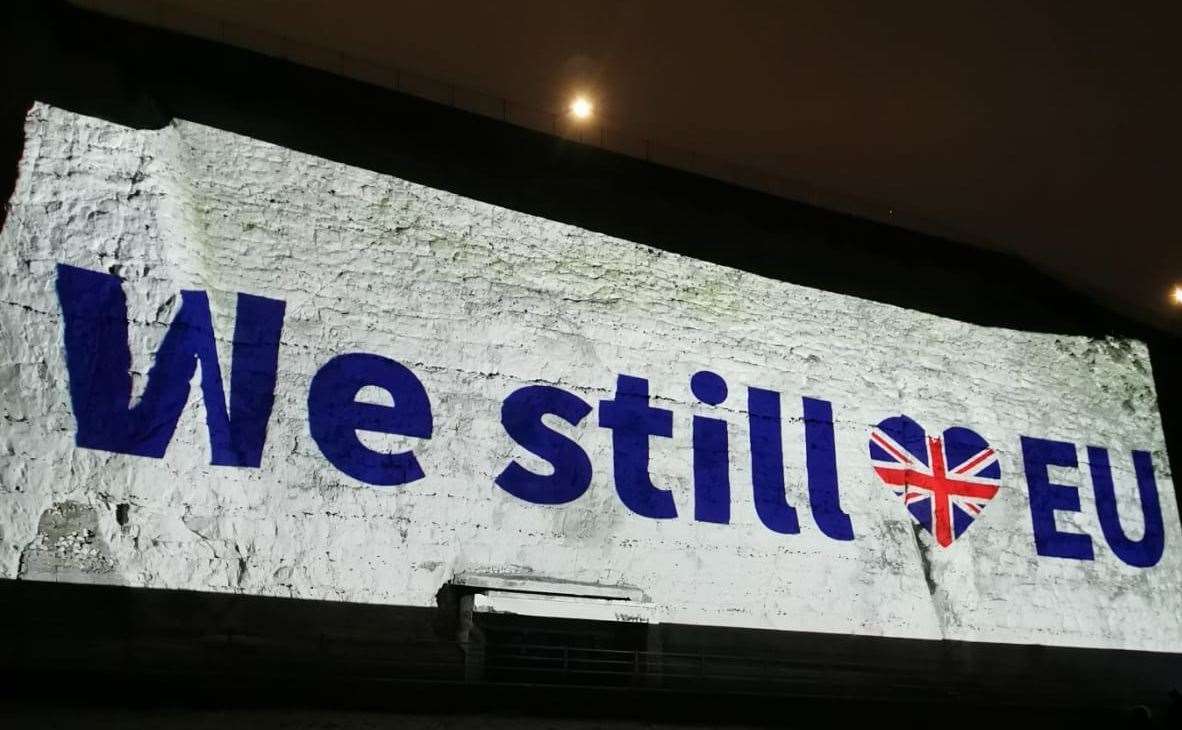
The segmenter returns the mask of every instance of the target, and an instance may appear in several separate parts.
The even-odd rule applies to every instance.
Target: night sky
[[[416,3],[369,0],[231,2],[227,0],[86,0],[87,6],[118,6],[133,15],[168,13],[169,6],[199,8],[201,12],[538,107],[561,111],[578,90],[593,97],[598,119],[636,135],[783,176],[801,196],[830,207],[965,242],[1014,252],[1059,278],[1133,317],[1182,333],[1182,307],[1169,306],[1169,289],[1182,281],[1182,244],[1174,222],[1182,148],[1178,138],[1182,106],[1182,52],[1176,39],[1182,16],[1175,3],[806,2],[581,2]]]

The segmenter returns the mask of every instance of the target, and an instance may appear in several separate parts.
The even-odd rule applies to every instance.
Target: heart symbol
[[[938,436],[929,436],[923,427],[907,416],[894,416],[879,423],[870,434],[869,447],[873,468],[881,480],[897,495],[902,497],[906,507],[916,521],[935,537],[938,545],[946,547],[963,534],[999,491],[1001,474],[997,454],[983,437],[968,428],[951,427]]]

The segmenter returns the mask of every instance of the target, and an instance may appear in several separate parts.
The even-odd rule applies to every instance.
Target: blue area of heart
[[[888,418],[878,424],[878,428],[889,436],[897,443],[905,449],[919,462],[928,465],[928,458],[925,440],[926,434],[923,428],[909,417],[901,415]],[[870,452],[872,459],[886,461],[894,460],[890,454],[872,440],[870,444]]]

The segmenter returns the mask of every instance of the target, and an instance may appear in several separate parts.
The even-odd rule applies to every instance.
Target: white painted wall
[[[143,132],[38,104],[28,117],[26,150],[0,246],[0,574],[5,578],[89,580],[144,586],[430,606],[439,587],[455,575],[503,574],[637,588],[655,621],[878,635],[1182,651],[1182,539],[1146,349],[1139,342],[1062,337],[982,327],[761,278],[186,122]],[[145,373],[182,287],[208,290],[225,359],[237,291],[287,300],[275,409],[261,469],[211,467],[199,389],[195,389],[167,456],[159,460],[76,449],[53,268],[59,263],[119,272],[127,281],[134,369]],[[552,383],[595,403],[611,395],[618,372],[647,377],[661,406],[674,409],[675,439],[653,439],[653,481],[673,490],[681,517],[660,523],[627,512],[611,482],[610,434],[590,415],[574,433],[597,469],[591,490],[574,504],[547,508],[520,501],[492,484],[509,459],[541,464],[507,439],[499,423],[500,401],[523,383]],[[415,370],[433,399],[435,437],[413,445],[428,478],[403,487],[375,488],[350,480],[324,459],[307,431],[308,380],[330,357],[352,350],[387,355]],[[1097,554],[1093,563],[1041,557],[1035,554],[1018,438],[1020,433],[1112,448],[1122,515],[1135,535],[1140,512],[1127,451],[1152,451],[1166,524],[1166,555],[1151,569],[1132,568],[1119,561],[1103,543],[1085,472],[1053,475],[1080,488],[1084,511],[1059,520],[1093,536]],[[901,503],[872,473],[865,443],[872,424],[903,412],[935,431],[961,424],[979,432],[1001,451],[1003,490],[968,532],[947,550],[916,530]],[[784,427],[789,497],[801,515],[801,535],[778,535],[760,525],[751,503],[745,405],[748,384],[783,392],[785,415],[798,419],[801,394],[833,401],[843,502],[858,539],[839,543],[819,534],[806,507],[802,424],[792,419]],[[724,375],[730,386],[732,525],[693,523],[690,418],[718,411],[692,405],[688,376],[705,367]],[[408,445],[388,436],[366,435],[367,444]],[[114,518],[119,503],[131,505],[125,527]]]

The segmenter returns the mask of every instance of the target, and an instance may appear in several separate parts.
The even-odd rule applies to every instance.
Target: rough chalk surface
[[[38,104],[27,118],[27,142],[0,249],[0,576],[429,606],[441,585],[458,575],[514,576],[635,588],[655,621],[859,634],[1182,651],[1182,538],[1147,353],[1142,344],[985,328],[738,272],[187,122],[145,132]],[[195,387],[165,459],[142,458],[77,448],[54,279],[58,262],[120,275],[128,299],[135,394],[175,310],[180,289],[205,289],[211,300],[225,374],[238,291],[287,301],[276,400],[262,466],[256,469],[211,466],[200,388]],[[516,499],[492,483],[511,458],[542,472],[545,463],[516,446],[499,425],[500,402],[524,383],[556,384],[593,404],[612,395],[619,372],[648,378],[656,404],[674,411],[674,438],[653,440],[652,480],[673,492],[680,516],[662,522],[633,515],[621,504],[612,483],[610,437],[593,413],[576,429],[554,424],[586,448],[596,472],[589,492],[568,506],[538,506]],[[401,361],[421,378],[431,398],[436,432],[427,442],[363,433],[371,448],[414,449],[428,477],[403,487],[376,488],[351,480],[326,461],[308,432],[308,380],[331,356],[368,351]],[[955,424],[975,429],[1001,452],[1002,490],[963,537],[941,550],[872,472],[866,442],[872,424],[903,412],[935,433]],[[1097,559],[1077,561],[1036,556],[1018,436],[1023,434],[1078,443],[1081,471],[1052,470],[1052,481],[1081,487],[1082,512],[1059,514],[1059,527],[1091,535]],[[1110,448],[1122,520],[1131,537],[1143,528],[1129,450],[1151,451],[1165,520],[1166,553],[1152,569],[1129,568],[1110,551],[1098,527],[1084,445]],[[800,535],[777,535],[758,522],[752,502],[745,404],[748,385],[782,392],[787,494],[802,519]],[[854,522],[855,541],[838,542],[821,535],[807,507],[800,396],[833,401],[842,503]],[[694,523],[690,426],[694,413],[725,416],[731,433],[732,523]],[[721,373],[731,390],[721,408],[699,405],[689,391],[689,376],[701,368]]]

